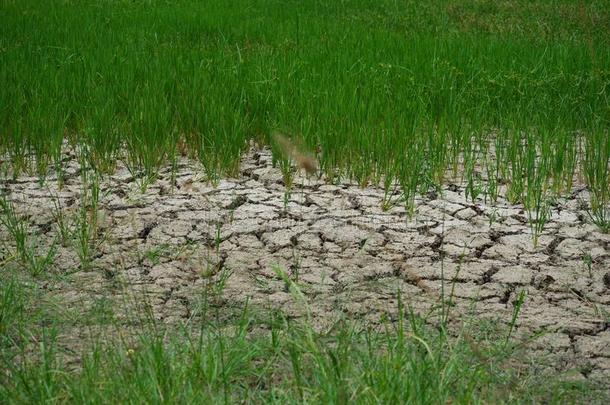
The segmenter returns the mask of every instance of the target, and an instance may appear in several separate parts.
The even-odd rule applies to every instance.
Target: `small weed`
[[[513,311],[509,325],[509,329],[506,337],[504,342],[505,346],[509,343],[516,324],[516,321],[521,310],[522,306],[525,301],[526,294],[525,290],[521,290],[516,298],[513,303]]]
[[[290,188],[286,188],[284,189],[283,198],[283,208],[285,212],[288,208],[288,207],[290,200],[292,191]]]
[[[226,283],[233,273],[233,270],[226,266],[222,266],[218,274],[217,280],[215,284],[214,293],[217,297],[221,297],[223,294],[226,287]]]
[[[36,250],[36,243],[33,237],[30,237],[25,221],[18,217],[15,213],[13,205],[4,196],[0,196],[0,222],[7,230],[11,236],[15,244],[16,256],[19,260],[21,266],[34,276],[38,276],[45,272],[54,262],[56,251],[56,240],[54,240],[45,254],[39,256]]]
[[[162,257],[166,257],[175,249],[171,245],[167,244],[160,244],[162,245],[152,247],[141,254],[138,261],[141,264],[145,259],[149,261],[152,266],[159,264]]]
[[[292,278],[293,282],[297,283],[298,285],[299,281],[299,277],[301,268],[301,259],[296,248],[293,248],[292,253],[293,264],[290,267],[290,274]]]
[[[583,251],[582,250],[582,255],[581,257],[584,265],[588,272],[589,279],[593,277],[592,272],[592,265],[593,261],[592,258],[590,254]]]
[[[497,208],[493,208],[489,214],[488,215],[489,225],[490,227],[496,222],[499,220],[499,216],[498,213]]]
[[[27,263],[28,259],[30,255],[28,243],[28,232],[26,228],[25,222],[16,216],[13,205],[3,196],[0,199],[0,220],[11,236],[16,245],[17,254],[21,259],[22,263]]]
[[[164,243],[149,248],[142,251],[137,252],[138,263],[142,264],[147,261],[146,265],[154,266],[159,264],[162,259],[166,259],[184,261],[188,259],[193,253],[193,248],[196,242],[188,241],[185,243],[177,246],[172,244]]]
[[[214,246],[216,253],[218,257],[220,253],[220,245],[222,241],[221,233],[223,224],[220,220],[216,224],[216,229],[214,242]]]

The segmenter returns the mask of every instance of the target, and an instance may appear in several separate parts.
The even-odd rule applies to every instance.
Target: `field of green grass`
[[[394,0],[293,1],[265,0],[206,1],[184,0],[1,0],[0,43],[0,152],[10,155],[10,165],[16,174],[35,156],[35,170],[44,174],[48,165],[58,164],[64,139],[78,145],[97,170],[111,172],[115,159],[124,159],[141,175],[153,177],[159,166],[183,152],[199,159],[210,178],[236,173],[238,158],[250,138],[266,144],[275,131],[297,140],[305,149],[318,150],[321,170],[330,180],[346,175],[364,184],[382,182],[387,189],[398,182],[408,205],[415,193],[441,183],[450,168],[469,183],[473,198],[483,193],[494,199],[499,184],[507,183],[510,199],[540,211],[545,199],[569,191],[575,178],[586,183],[592,191],[591,211],[602,225],[608,226],[610,136],[608,130],[610,119],[610,1],[536,0],[400,1]]]
[[[414,198],[448,181],[465,181],[470,198],[496,199],[500,192],[526,207],[536,234],[542,231],[553,198],[570,194],[575,185],[585,185],[590,192],[589,211],[592,222],[610,232],[610,0],[0,0],[0,179],[32,173],[43,180],[49,170],[62,171],[62,150],[74,146],[86,168],[102,175],[113,171],[117,161],[124,161],[136,176],[154,181],[158,169],[184,155],[198,159],[209,181],[238,174],[239,157],[252,142],[270,146],[287,180],[295,173],[273,137],[280,133],[318,160],[320,175],[332,182],[345,178],[401,191],[402,201],[412,211]],[[373,330],[353,320],[341,321],[329,335],[317,333],[307,320],[294,322],[282,314],[261,313],[249,308],[232,320],[220,319],[205,305],[200,324],[175,332],[139,315],[140,335],[83,343],[83,359],[76,365],[63,363],[57,334],[86,321],[52,309],[32,280],[45,271],[30,276],[9,265],[10,256],[0,254],[0,403],[8,403],[368,403],[577,403],[594,398],[585,384],[560,382],[542,375],[536,364],[524,364],[510,330],[466,324],[450,332],[443,310],[434,328],[403,308],[399,319]],[[1,194],[1,225],[15,236],[20,261],[44,270],[49,263],[26,252],[26,230]],[[108,328],[118,321],[108,314]],[[292,286],[294,298],[299,299],[298,287]]]

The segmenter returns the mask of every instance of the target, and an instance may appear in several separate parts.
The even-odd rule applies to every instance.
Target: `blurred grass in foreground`
[[[386,404],[561,403],[604,402],[607,397],[604,387],[550,371],[543,358],[527,358],[523,341],[514,337],[504,323],[478,320],[448,323],[448,309],[435,311],[425,319],[414,314],[398,295],[391,299],[392,313],[375,325],[355,320],[339,319],[330,330],[316,331],[307,317],[297,320],[278,311],[246,307],[227,317],[227,308],[219,308],[214,297],[202,300],[195,313],[181,326],[168,327],[153,321],[144,301],[140,303],[141,313],[115,314],[110,299],[99,296],[77,307],[66,307],[64,303],[53,303],[49,292],[8,271],[0,281],[0,397],[3,403],[90,403],[263,403]],[[302,300],[297,285],[288,280],[294,299]],[[517,305],[511,325],[520,310]]]

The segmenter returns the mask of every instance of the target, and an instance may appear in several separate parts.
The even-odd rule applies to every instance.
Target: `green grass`
[[[33,155],[40,174],[53,162],[58,170],[63,139],[80,146],[90,165],[104,173],[112,170],[115,159],[124,159],[140,177],[152,180],[159,166],[183,152],[199,159],[210,178],[235,173],[239,156],[251,138],[267,144],[276,130],[296,139],[312,152],[318,146],[321,171],[329,177],[348,176],[364,184],[381,181],[387,190],[399,183],[407,206],[417,192],[442,183],[449,167],[464,177],[472,197],[497,195],[497,184],[507,182],[512,200],[524,202],[539,221],[546,198],[568,191],[576,172],[592,190],[592,214],[601,225],[608,223],[610,144],[608,130],[610,119],[610,1],[391,0],[297,1],[260,0],[210,1],[180,0],[121,1],[77,0],[1,0],[0,37],[0,151],[8,154],[16,172],[31,165]],[[477,164],[490,176],[487,182],[480,182]]]
[[[385,207],[401,202],[412,212],[415,195],[438,187],[450,174],[464,180],[469,198],[495,199],[504,183],[509,201],[525,203],[535,236],[543,230],[551,198],[569,192],[575,180],[585,182],[591,191],[590,217],[602,230],[610,231],[610,0],[521,0],[326,0],[0,0],[0,168],[3,177],[32,171],[43,179],[49,168],[62,172],[61,153],[67,142],[78,150],[86,191],[74,226],[61,222],[62,244],[73,240],[83,269],[87,268],[97,242],[98,175],[112,172],[117,160],[125,161],[143,190],[154,178],[160,166],[183,154],[199,159],[210,180],[237,173],[238,159],[250,140],[272,145],[288,186],[292,173],[272,136],[278,131],[311,152],[316,151],[321,171],[331,181],[350,176],[361,184],[378,183],[386,189]],[[421,319],[402,307],[395,320],[384,319],[374,326],[342,318],[330,332],[315,331],[309,319],[294,321],[280,313],[246,307],[238,317],[226,319],[213,311],[182,327],[168,329],[138,313],[140,328],[127,340],[110,333],[127,327],[114,318],[112,303],[102,296],[85,314],[71,314],[74,308],[53,309],[39,283],[57,283],[46,269],[53,264],[55,245],[42,252],[7,198],[0,196],[0,223],[16,242],[13,254],[0,255],[0,403],[388,403],[576,403],[604,400],[586,384],[565,382],[560,376],[541,374],[535,358],[530,365],[521,354],[521,342],[511,335],[518,307],[508,329],[495,323],[464,323],[450,333],[444,305],[438,321]],[[61,337],[74,333],[74,326],[99,327],[110,335],[82,341],[82,348],[66,348]],[[284,279],[297,300],[307,303],[292,280]],[[165,253],[161,247],[144,254],[152,262]],[[394,188],[402,189],[401,201],[392,198]],[[12,271],[13,258],[22,272]],[[76,365],[65,360],[77,357]]]
[[[556,375],[541,372],[540,358],[531,363],[522,353],[523,343],[510,335],[511,329],[496,322],[465,322],[451,328],[433,312],[427,319],[416,316],[400,302],[395,319],[383,318],[376,325],[340,318],[331,329],[321,332],[314,330],[307,318],[296,320],[285,317],[282,312],[247,307],[231,316],[205,301],[195,318],[181,327],[166,327],[149,319],[146,309],[136,316],[138,327],[123,325],[114,317],[107,301],[99,300],[79,317],[69,313],[79,309],[50,305],[42,290],[38,292],[22,278],[15,277],[0,278],[0,397],[3,403],[213,403],[403,403],[426,404],[451,403],[562,403],[603,402],[605,393],[593,384],[571,382]],[[66,348],[61,339],[73,324],[90,326],[89,338],[79,338],[80,345]],[[303,299],[295,284],[287,280],[296,300]],[[118,332],[106,335],[103,330]]]
[[[6,199],[4,195],[0,194],[0,225],[5,228],[8,234],[15,244],[14,249],[15,253],[12,256],[17,258],[22,268],[28,271],[33,275],[39,275],[43,273],[53,264],[56,251],[56,240],[52,241],[50,246],[46,252],[38,253],[41,249],[38,244],[34,236],[30,234],[26,222],[15,213],[13,204]],[[0,241],[0,245],[7,254],[11,250],[5,245],[4,241]],[[12,257],[1,257],[0,266],[1,269],[5,260],[8,261]]]

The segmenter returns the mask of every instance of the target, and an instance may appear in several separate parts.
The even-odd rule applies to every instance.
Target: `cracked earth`
[[[507,203],[501,196],[495,204],[466,200],[464,186],[448,183],[439,194],[433,193],[416,199],[416,214],[410,219],[401,204],[382,211],[383,190],[372,187],[362,188],[347,182],[332,185],[315,178],[297,177],[288,196],[279,169],[272,167],[269,151],[252,149],[241,160],[239,178],[221,180],[214,186],[206,182],[197,163],[182,159],[174,169],[164,169],[142,194],[137,181],[123,165],[101,181],[96,246],[91,265],[83,269],[73,245],[59,246],[51,272],[66,275],[64,281],[43,286],[64,306],[84,311],[101,298],[109,299],[119,316],[127,295],[148,302],[155,318],[168,323],[195,318],[203,292],[212,282],[225,288],[214,304],[219,308],[238,309],[245,305],[276,308],[293,317],[304,316],[303,304],[294,300],[276,269],[282,269],[301,289],[309,305],[312,323],[323,330],[342,314],[378,323],[382,314],[396,315],[398,295],[418,313],[425,314],[439,305],[443,291],[454,315],[472,315],[509,323],[520,291],[527,293],[516,324],[517,336],[541,335],[528,343],[527,355],[541,367],[572,372],[573,378],[610,378],[610,235],[601,233],[589,220],[586,211],[587,189],[575,188],[571,197],[555,201],[550,219],[535,247],[524,207]],[[42,251],[59,237],[58,217],[64,217],[73,229],[83,192],[79,165],[74,156],[65,158],[65,182],[61,189],[53,172],[42,186],[36,178],[1,179],[0,185],[20,215],[27,219]],[[6,230],[1,229],[0,240],[12,244]]]

